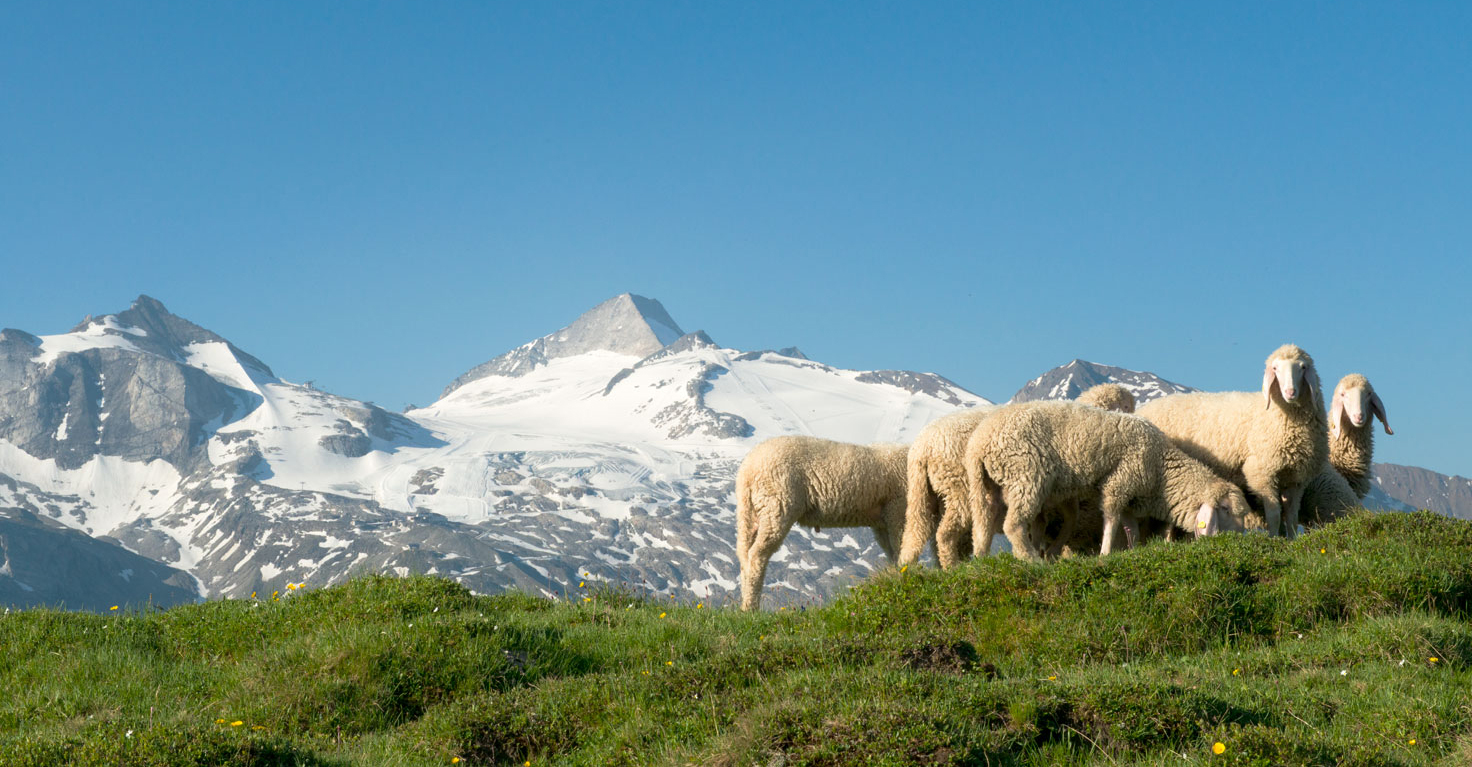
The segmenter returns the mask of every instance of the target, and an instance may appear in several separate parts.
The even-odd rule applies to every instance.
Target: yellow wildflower
[[[697,603],[696,608],[698,609],[702,609],[703,607],[703,603]]]
[[[1417,740],[1413,738],[1408,741],[1408,745],[1412,746],[1416,745]]]
[[[1221,742],[1216,742],[1212,747],[1212,752],[1217,755],[1221,755],[1225,752],[1226,748],[1225,744]]]
[[[1049,681],[1056,681],[1058,677],[1055,675],[1050,675],[1048,678]]]
[[[452,764],[456,764],[460,762],[460,758],[458,757],[454,757],[450,760]]]
[[[1326,549],[1325,548],[1321,548],[1320,551],[1321,554],[1325,554],[1326,553]]]
[[[666,613],[662,612],[658,617],[662,619],[666,617]]]
[[[257,597],[257,592],[253,591],[250,597],[252,599],[256,599]]]
[[[901,568],[900,572],[903,573],[907,571],[908,565],[906,565]]]
[[[1235,668],[1232,673],[1235,676],[1239,676],[1241,672],[1241,668]]]
[[[581,588],[585,587],[585,581],[580,581],[579,587]]]
[[[1429,657],[1429,662],[1434,664],[1435,663],[1439,662],[1439,658],[1437,657]]]
[[[671,666],[673,665],[672,661],[667,661],[667,666]]]
[[[224,724],[225,720],[222,718],[218,718],[215,720],[217,724]]]
[[[230,723],[232,727],[237,727],[243,725],[243,721],[239,720],[234,721]]]
[[[113,605],[110,609],[110,611],[116,611],[120,608],[119,607],[118,605]]]

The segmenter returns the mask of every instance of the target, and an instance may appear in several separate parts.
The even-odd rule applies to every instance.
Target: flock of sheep
[[[1307,353],[1290,343],[1267,357],[1261,392],[1177,393],[1136,408],[1133,396],[1118,384],[1097,385],[1072,402],[1041,401],[969,409],[933,421],[908,445],[856,445],[808,437],[780,437],[757,444],[737,472],[737,548],[744,610],[757,609],[768,563],[796,522],[812,527],[870,527],[887,556],[899,566],[915,564],[926,545],[933,545],[940,566],[948,569],[967,557],[988,555],[995,533],[1005,533],[1017,557],[1032,559],[1110,552],[1154,537],[1177,538],[1260,528],[1293,538],[1299,525],[1324,524],[1351,509],[1369,492],[1373,414],[1391,435],[1384,405],[1364,375],[1345,375],[1334,391],[1327,416],[1315,364]]]

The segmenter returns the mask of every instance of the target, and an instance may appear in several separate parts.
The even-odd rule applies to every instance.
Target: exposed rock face
[[[1422,468],[1375,462],[1372,466],[1373,481],[1372,494],[1377,490],[1415,509],[1426,509],[1461,519],[1472,519],[1472,479],[1454,475],[1450,476],[1441,474]]]
[[[129,551],[114,542],[94,538],[19,507],[0,508],[0,605],[7,607],[54,606],[106,612],[112,605],[165,607],[198,600],[194,580],[190,575]]]
[[[521,376],[552,360],[600,350],[643,357],[655,353],[684,334],[658,301],[626,293],[603,302],[581,316],[569,326],[481,364],[455,380],[442,392],[442,398],[468,383],[492,375],[512,377]]]
[[[61,468],[77,468],[99,454],[135,461],[162,459],[185,471],[203,459],[202,447],[214,430],[243,416],[261,403],[259,395],[221,382],[188,363],[190,343],[222,343],[238,356],[240,363],[269,376],[269,368],[212,333],[166,313],[158,302],[143,295],[128,312],[82,323],[72,333],[95,338],[95,345],[73,351],[63,342],[53,351],[38,336],[8,330],[0,341],[0,437],[39,458],[55,459]]]

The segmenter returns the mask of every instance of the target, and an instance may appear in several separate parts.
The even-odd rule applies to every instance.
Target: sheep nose
[[[1362,426],[1365,421],[1363,413],[1354,415],[1352,419],[1353,423],[1357,426]]]
[[[1292,388],[1285,388],[1283,391],[1284,400],[1291,401],[1296,398],[1296,389]]]

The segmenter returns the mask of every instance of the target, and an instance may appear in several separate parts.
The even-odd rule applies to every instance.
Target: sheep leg
[[[941,519],[936,535],[936,545],[940,566],[944,569],[951,569],[971,553],[971,546],[966,545],[971,542],[972,527],[969,509],[948,505]]]
[[[1035,561],[1042,559],[1042,554],[1034,544],[1030,534],[1032,525],[1042,512],[1042,500],[1039,488],[1014,486],[1004,490],[1007,511],[1004,518],[1003,529],[1012,545],[1014,554],[1024,559]]]
[[[1100,496],[1100,507],[1104,522],[1104,529],[1103,542],[1101,546],[1101,555],[1108,555],[1114,551],[1116,540],[1124,526],[1123,517],[1123,511],[1127,504],[1128,498],[1106,484]]]
[[[792,526],[792,518],[784,516],[777,524],[759,517],[754,521],[756,529],[753,535],[751,544],[747,550],[747,558],[741,564],[742,609],[749,611],[758,609],[768,563],[782,543]]]
[[[927,467],[918,461],[907,468],[906,510],[897,564],[901,566],[911,565],[917,562],[926,544],[934,540],[937,534],[936,526],[941,514],[941,499],[932,487]]]
[[[1244,478],[1249,489],[1262,503],[1265,521],[1269,535],[1281,535],[1282,507],[1275,473],[1250,460],[1243,467]]]
[[[1055,559],[1059,557],[1066,546],[1072,539],[1081,514],[1080,502],[1075,499],[1058,507],[1062,518],[1062,523],[1056,538],[1048,547],[1046,555],[1049,559]]]
[[[1300,512],[1305,487],[1300,485],[1283,491],[1284,503],[1283,519],[1284,535],[1290,540],[1296,538]]]

